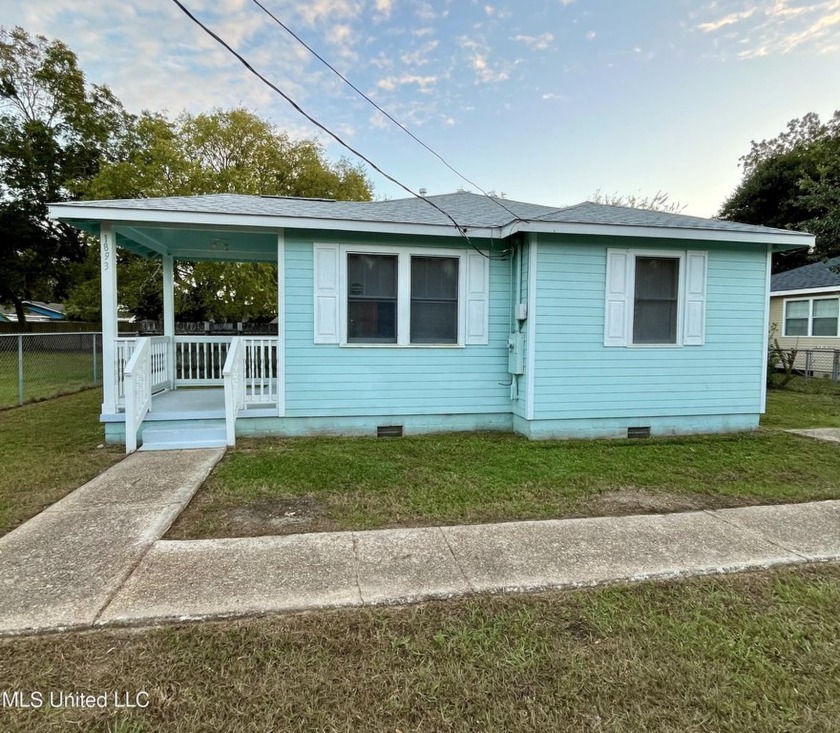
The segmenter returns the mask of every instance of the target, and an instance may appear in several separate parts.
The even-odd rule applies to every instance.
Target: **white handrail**
[[[152,355],[151,340],[147,338],[139,338],[129,361],[125,368],[124,373],[125,405],[126,453],[133,453],[137,448],[137,432],[151,406],[152,384]]]
[[[245,359],[246,365],[246,400],[248,404],[276,405],[278,397],[278,384],[277,337],[250,337],[241,337],[246,347]]]
[[[245,404],[245,390],[246,386],[245,373],[245,345],[242,338],[236,337],[231,340],[222,374],[223,375],[225,402],[226,441],[229,446],[235,446],[235,421]]]

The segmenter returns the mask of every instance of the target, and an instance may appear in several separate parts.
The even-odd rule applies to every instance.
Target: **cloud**
[[[544,50],[550,47],[551,43],[554,39],[554,34],[550,33],[546,33],[536,36],[525,35],[521,34],[511,37],[512,40],[524,43],[532,49],[535,50]]]
[[[407,85],[417,85],[421,93],[428,93],[432,91],[432,87],[437,83],[437,77],[432,75],[428,76],[423,76],[408,74],[404,74],[399,76],[391,76],[380,79],[377,83],[378,88],[388,91],[393,91],[399,87]]]
[[[470,66],[476,74],[476,81],[482,83],[496,83],[507,80],[510,75],[508,68],[503,64],[492,65],[487,61],[491,50],[484,44],[466,37],[461,37],[457,40],[461,46],[469,52],[468,61]]]
[[[404,52],[400,57],[403,63],[410,66],[422,66],[429,63],[429,55],[438,47],[439,43],[437,40],[427,42],[420,47],[413,50]]]
[[[586,33],[586,39],[588,40],[592,40],[597,36],[596,32],[592,31],[590,31]]]
[[[718,55],[725,57],[730,44],[735,43],[739,48],[736,54],[739,59],[753,59],[780,53],[785,54],[802,47],[810,47],[820,53],[832,53],[836,49],[840,27],[840,0],[825,0],[792,6],[790,0],[767,0],[741,12],[733,12],[700,23],[695,28],[704,33],[714,34],[723,29],[732,29],[722,36],[716,35],[715,42],[722,50]]]
[[[732,13],[716,20],[700,24],[697,28],[704,32],[713,32],[727,26],[736,24],[753,16],[757,9],[754,7],[746,11],[736,13]]]
[[[565,101],[569,101],[567,96],[557,93],[553,93],[549,92],[541,94],[541,98],[548,101],[553,100]]]
[[[298,14],[307,25],[314,26],[326,20],[334,22],[340,20],[349,20],[358,18],[364,9],[362,3],[351,0],[307,0],[307,2],[298,4],[296,8]]]
[[[375,7],[376,11],[386,16],[389,16],[392,10],[393,6],[393,0],[375,0]]]

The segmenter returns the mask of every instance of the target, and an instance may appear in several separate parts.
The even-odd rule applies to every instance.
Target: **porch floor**
[[[220,387],[210,387],[208,388],[182,388],[153,395],[149,416],[153,418],[165,414],[201,413],[201,417],[225,417],[224,389]]]

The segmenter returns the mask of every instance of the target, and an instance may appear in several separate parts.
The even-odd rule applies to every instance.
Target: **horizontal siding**
[[[706,342],[703,346],[652,348],[603,347],[606,248],[631,245],[602,239],[541,236],[539,242],[535,419],[563,419],[656,416],[749,414],[759,412],[762,389],[762,365],[765,353],[764,312],[766,252],[763,248],[682,242],[665,246],[654,242],[634,241],[640,248],[708,251]]]
[[[388,415],[472,415],[510,412],[510,392],[507,370],[507,341],[510,318],[510,262],[492,260],[490,273],[489,344],[462,348],[384,347],[361,347],[313,344],[313,242],[328,242],[331,237],[318,235],[309,239],[286,238],[286,414],[290,417],[308,417]],[[463,240],[441,241],[431,240],[432,246],[465,248]],[[417,238],[400,238],[399,243],[415,247],[430,241]],[[371,244],[395,244],[393,239],[366,237],[364,241]],[[340,242],[355,241],[351,235]]]

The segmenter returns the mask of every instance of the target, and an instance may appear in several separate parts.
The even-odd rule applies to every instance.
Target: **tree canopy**
[[[73,52],[63,43],[40,36],[31,36],[20,27],[10,29],[0,28],[0,235],[0,302],[13,302],[21,322],[26,321],[21,301],[26,299],[55,300],[62,298],[69,288],[73,263],[80,261],[85,252],[81,235],[72,228],[47,219],[47,203],[72,198],[75,182],[94,176],[102,163],[120,155],[120,142],[129,118],[108,87],[88,84]]]
[[[740,159],[744,172],[743,179],[735,191],[723,204],[719,216],[724,219],[781,228],[808,231],[816,235],[815,253],[799,252],[774,256],[774,272],[784,271],[817,260],[822,260],[840,255],[840,110],[824,124],[816,113],[809,113],[788,123],[786,130],[770,140],[752,141],[750,151]]]
[[[242,108],[197,114],[183,113],[174,119],[146,111],[133,121],[124,144],[124,158],[104,163],[94,177],[78,182],[76,191],[86,199],[129,198],[217,193],[259,194],[332,198],[344,200],[370,200],[372,189],[363,169],[343,159],[331,164],[317,142],[310,140],[291,140],[288,135],[254,113]],[[176,269],[176,311],[184,320],[233,320],[266,318],[276,314],[276,266],[244,263],[178,262]],[[144,260],[122,253],[119,272],[120,302],[141,318],[158,319],[162,310],[160,262]],[[89,281],[99,276],[96,252],[92,251],[84,269],[87,275],[72,292],[67,311],[77,317],[98,317],[98,286]]]
[[[665,212],[670,213],[681,213],[687,206],[679,202],[670,200],[669,194],[659,191],[652,195],[645,195],[641,193],[631,194],[621,194],[617,193],[606,194],[597,189],[590,200],[595,203]]]

